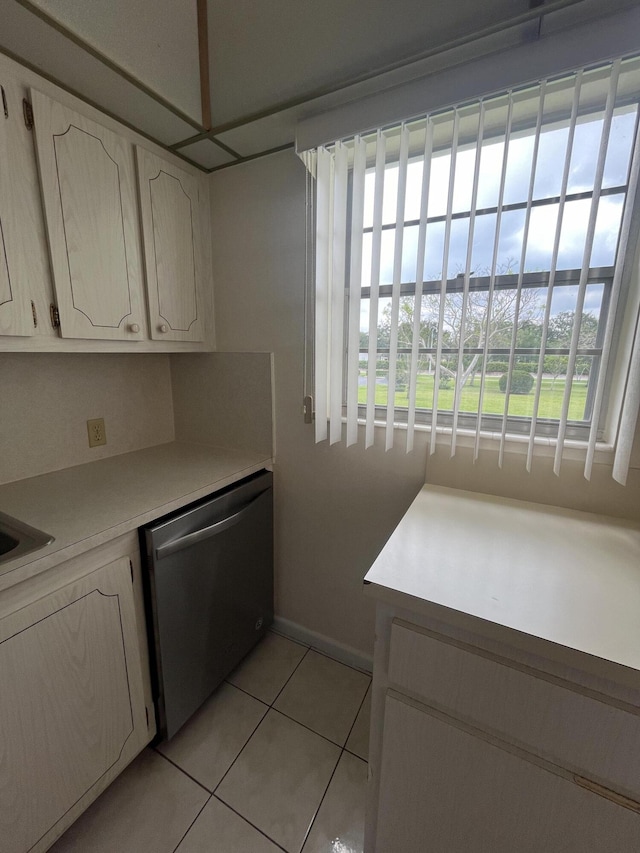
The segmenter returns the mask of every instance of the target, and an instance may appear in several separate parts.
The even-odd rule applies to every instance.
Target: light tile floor
[[[145,750],[52,848],[52,853],[293,853],[362,853],[367,750],[370,707],[370,676],[272,632],[257,646],[172,741]]]

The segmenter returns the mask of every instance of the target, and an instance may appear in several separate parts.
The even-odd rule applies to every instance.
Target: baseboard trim
[[[373,669],[373,658],[351,647],[282,617],[275,616],[272,629],[286,637],[318,650],[339,661],[364,672],[371,673]]]

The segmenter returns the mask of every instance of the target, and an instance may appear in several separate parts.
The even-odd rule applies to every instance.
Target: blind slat
[[[463,359],[464,355],[463,346],[465,340],[467,307],[468,303],[474,235],[482,150],[484,131],[484,124],[485,104],[481,102],[479,111],[478,130],[471,201],[471,206],[465,266],[460,326],[460,344],[456,374],[450,456],[455,456],[456,447],[460,400],[462,391]]]
[[[330,296],[330,349],[329,410],[330,424],[329,435],[330,445],[340,441],[342,436],[342,390],[344,335],[345,284],[348,159],[348,150],[345,145],[338,143],[335,148],[334,171],[332,276]]]
[[[481,424],[483,408],[486,376],[486,368],[490,339],[494,290],[500,238],[500,232],[508,162],[508,158],[513,112],[513,95],[510,91],[505,131],[504,147],[497,206],[495,235],[486,312],[486,319],[484,335],[482,363],[474,450],[473,459],[477,460],[480,443]]]
[[[377,353],[378,315],[378,297],[380,278],[382,224],[386,150],[386,138],[382,132],[378,131],[377,137],[375,175],[372,246],[371,280],[370,285],[368,358],[367,373],[367,398],[365,440],[365,448],[370,447],[373,443],[374,437],[375,404]]]
[[[419,356],[422,303],[422,293],[424,282],[424,270],[429,196],[433,147],[433,122],[429,116],[426,121],[421,193],[416,266],[416,290],[414,300],[414,310],[409,385],[409,402],[407,424],[406,451],[410,452],[414,445],[414,434],[416,403],[418,363]]]
[[[546,87],[546,81],[542,81],[540,89],[540,96],[531,166],[524,225],[522,235],[522,244],[518,274],[514,311],[513,325],[510,348],[505,396],[498,461],[498,466],[502,468],[504,457],[508,418],[511,384],[515,363],[515,353],[520,313],[523,280],[528,242],[539,149],[541,128],[543,118]]]
[[[576,76],[563,170],[556,225],[550,268],[542,330],[539,361],[537,372],[526,465],[526,470],[530,473],[532,463],[541,392],[542,378],[553,296],[565,208],[578,113],[583,74],[580,70]]]
[[[599,201],[603,178],[610,131],[620,68],[620,60],[616,60],[612,68],[606,106],[602,129],[594,182],[594,186],[584,251],[582,267],[579,283],[566,377],[564,394],[557,439],[553,470],[559,476],[564,445],[577,351],[586,290],[589,266],[595,233]]]
[[[358,399],[360,324],[360,299],[362,268],[362,254],[364,207],[364,192],[366,161],[366,143],[358,136],[354,141],[354,155],[352,185],[351,250],[350,260],[348,334],[347,401],[347,447],[356,444],[358,436]]]
[[[405,210],[407,175],[409,140],[408,128],[403,124],[401,134],[398,173],[398,183],[396,213],[396,227],[394,245],[394,256],[391,317],[391,329],[389,348],[388,387],[386,433],[386,450],[393,448],[395,412],[395,396],[396,390],[398,331],[400,307],[400,293],[404,230],[403,226]]]
[[[331,263],[331,249],[332,221],[333,157],[325,148],[319,148],[317,160],[316,227],[315,321],[315,355],[314,364],[315,386],[315,438],[317,443],[327,438],[328,393],[328,365],[327,354],[329,338],[329,294]]]
[[[626,485],[632,450],[640,408],[640,318],[638,318],[636,324],[634,344],[628,372],[628,382],[622,411],[612,474],[613,478],[622,485]]]
[[[637,132],[632,156],[627,197],[623,217],[617,254],[608,314],[603,343],[592,415],[592,420],[585,464],[585,479],[590,479],[595,452],[598,429],[606,385],[607,368],[611,354],[615,323],[619,300],[626,255],[628,250],[634,203],[637,195],[640,170],[640,135]],[[614,479],[625,484],[637,416],[637,407],[631,418],[625,412],[625,407],[634,405],[628,392],[624,405],[619,430],[613,474]],[[640,375],[640,369],[636,375],[631,368],[629,376]],[[640,348],[640,343],[636,335],[636,343]]]
[[[453,134],[450,159],[450,167],[443,252],[438,329],[443,330],[446,300],[448,273],[448,267],[455,182],[455,174],[458,142],[459,112],[455,109],[453,123]],[[436,447],[439,387],[440,381],[440,364],[442,356],[443,336],[439,333],[437,345],[436,364],[434,378],[431,432],[430,439],[430,454],[434,454]]]

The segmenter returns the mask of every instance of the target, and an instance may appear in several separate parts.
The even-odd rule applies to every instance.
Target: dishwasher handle
[[[265,493],[269,489],[264,489],[256,495],[239,511],[213,524],[191,533],[185,535],[164,544],[155,549],[155,559],[160,560],[176,552],[199,543],[200,542],[217,535],[237,524],[248,511],[251,506],[261,495]]]

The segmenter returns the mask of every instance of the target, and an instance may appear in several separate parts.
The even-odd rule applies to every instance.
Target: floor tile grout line
[[[247,738],[235,757],[213,790],[213,795],[218,789],[235,764],[242,753],[244,749],[255,734],[267,715],[270,709],[269,706]]]
[[[212,795],[252,826],[268,839],[274,843],[279,849],[287,851],[276,842],[262,830],[252,824],[242,813],[238,811],[217,794],[218,789],[240,756],[245,747],[256,733],[261,724],[266,717],[269,711],[271,711],[306,729],[311,733],[321,738],[340,750],[338,757],[330,778],[312,818],[303,840],[302,849],[320,808],[343,753],[345,749],[301,723],[289,717],[271,706],[270,706],[250,735],[249,737],[215,788]]]
[[[158,755],[165,760],[175,768],[209,794],[211,796],[213,792],[200,782],[194,777],[181,767],[174,761],[155,747],[149,747]]]
[[[354,666],[336,658],[325,651],[312,645],[308,648],[320,655],[344,666],[354,671],[366,676],[370,679],[372,678],[372,672],[368,670],[362,669]]]
[[[275,703],[293,677],[300,666],[311,650],[311,647],[307,647],[305,654],[301,658],[294,669],[291,673],[274,699],[270,706],[272,708],[274,707]]]
[[[357,759],[362,761],[366,764],[368,765],[368,759],[364,758],[360,755],[345,746],[343,749],[343,751],[348,753],[351,756]]]
[[[174,847],[173,853],[177,853],[178,849],[195,823],[198,819],[212,798],[213,794],[209,792],[210,794],[206,801],[196,815],[192,822],[191,822],[175,848]]]
[[[213,795],[218,789],[228,774],[259,727],[268,713],[272,708],[273,703],[267,706],[262,700],[256,700],[261,702],[267,709],[253,729],[222,777],[217,784],[212,792],[208,791],[201,783],[196,783]],[[309,646],[300,660],[283,686],[282,690],[291,678],[306,655],[309,650]],[[157,750],[155,750],[178,769],[182,770],[178,766],[165,755]],[[233,684],[231,686],[235,687],[247,695],[251,696],[252,699],[258,699],[252,695]],[[280,694],[281,690],[275,698],[274,703]],[[190,778],[189,774],[185,773]]]
[[[197,784],[211,795],[213,795],[233,766],[249,741],[254,735],[270,709],[265,703],[261,703],[267,709],[262,715],[257,723],[241,746],[233,760],[221,778],[215,786],[213,790],[209,789],[196,779],[184,770],[175,762],[163,753],[158,750],[154,747],[155,751]]]
[[[311,647],[307,647],[307,650],[294,669],[273,701],[268,707],[290,720],[302,726],[309,731],[321,737],[330,743],[341,749],[346,749],[346,744],[356,723],[358,715],[366,699],[369,690],[371,686],[371,680],[359,705],[346,737],[344,744],[337,743],[330,738],[324,735],[281,710],[275,707],[275,703],[306,657],[309,651],[316,651]],[[226,682],[252,698],[265,704],[264,700],[260,699],[242,688],[239,687],[231,682]],[[342,663],[324,654],[323,656],[335,662]]]
[[[262,830],[250,821],[235,808],[233,807],[219,796],[212,794],[211,798],[214,798],[228,808],[235,814],[273,844],[280,850],[284,851],[284,853],[288,853],[285,848],[273,839]]]
[[[260,719],[215,787],[212,792],[155,747],[151,747],[157,754],[194,782],[209,795],[206,801],[183,835],[173,853],[177,851],[180,845],[208,803],[214,797],[281,850],[287,853],[285,849],[252,823],[243,815],[227,803],[216,793],[242,753],[244,749],[255,734],[270,710],[297,724],[326,741],[340,750],[336,763],[320,800],[307,829],[300,849],[302,851],[317,817],[343,755],[346,750],[346,746],[337,744],[329,738],[323,735],[274,707],[275,703],[310,651],[315,651],[325,657],[338,663],[343,663],[311,646],[306,646],[306,650],[277,694],[270,705],[247,691],[235,685],[231,682],[227,682],[255,700],[261,702],[267,709]],[[369,685],[362,699],[346,738],[345,745],[349,737],[368,693]],[[348,668],[361,672],[353,667]],[[302,643],[296,643],[303,647]]]
[[[366,690],[357,712],[354,719],[350,729],[347,735],[344,746],[345,749],[353,730],[355,726],[359,715],[363,707],[370,689],[371,689],[371,683]]]
[[[330,777],[321,798],[310,822],[306,832],[300,849],[300,853],[304,853],[304,848],[320,810],[325,799],[332,781],[342,758],[342,756],[345,750],[342,748]]]
[[[328,792],[329,788],[344,754],[347,753],[359,760],[364,761],[365,765],[368,765],[368,760],[366,760],[347,749],[346,745],[350,737],[359,715],[365,702],[370,689],[371,689],[371,682],[366,690],[348,734],[345,741],[345,745],[341,747],[341,751],[326,788],[306,833],[302,844],[301,853],[304,853],[304,847],[312,830],[313,826]]]
[[[225,679],[225,681],[255,699],[256,699],[271,708],[287,685],[308,653],[312,648],[309,646],[304,646],[300,643],[296,644],[306,649],[304,653],[276,695],[271,703],[268,703],[251,693],[247,690],[237,686],[234,682]]]
[[[243,688],[238,686],[231,681],[225,680],[224,684],[225,683],[234,688],[240,691],[245,695],[259,702],[263,705],[268,709],[272,706],[263,700],[258,698],[247,690]]]
[[[341,750],[345,748],[344,745],[337,743],[309,726],[303,723],[286,713],[277,708],[273,707],[269,709],[302,727],[313,734],[314,734]]]

